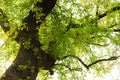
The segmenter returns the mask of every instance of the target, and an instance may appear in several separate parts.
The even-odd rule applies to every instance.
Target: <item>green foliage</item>
[[[64,23],[69,23],[67,22],[70,18],[71,20],[71,17],[65,16],[61,14],[62,17],[65,17],[62,19],[56,18],[57,13],[57,11],[55,17],[54,14],[49,15],[47,18],[45,23],[41,26],[40,31],[40,40],[44,45],[45,50],[49,50],[47,51],[54,56],[54,57],[58,59],[62,58],[62,57],[67,55],[76,54],[82,50],[84,52],[86,52],[86,49],[84,48],[87,48],[87,52],[89,52],[89,45],[100,45],[107,46],[109,44],[108,41],[108,40],[115,41],[113,37],[111,35],[113,34],[113,30],[109,29],[110,28],[103,27],[99,25],[97,25],[98,23],[93,19],[95,18],[90,18],[90,16],[87,16],[83,17],[79,20],[79,24],[78,24],[75,22],[70,22],[71,25]],[[72,28],[68,31],[66,31],[66,26],[71,26],[73,24],[78,28]],[[65,20],[67,21],[63,23],[61,22]],[[117,35],[115,36],[118,38],[120,38]],[[53,13],[55,13],[54,10]],[[78,50],[80,51],[77,51]]]
[[[8,19],[11,25],[11,26],[15,27],[20,26],[21,22],[22,19],[23,21],[23,18],[27,15],[29,10],[33,7],[33,3],[28,0],[24,0],[20,1],[16,0],[8,0],[10,1],[6,0],[8,1],[5,0],[4,1],[0,3],[1,4],[2,4],[1,8],[2,8],[9,19]]]
[[[96,11],[99,4],[98,13],[101,14],[115,6],[119,6],[119,2],[115,1],[111,2],[111,0],[104,0],[97,2],[98,1],[93,1],[83,2],[86,0],[58,0],[57,4],[53,10],[51,12],[46,18],[42,25],[40,26],[39,31],[39,41],[43,44],[42,49],[53,56],[55,59],[59,60],[68,55],[74,55],[78,56],[86,63],[94,62],[96,60],[103,57],[115,55],[109,48],[110,48],[110,44],[119,46],[120,44],[120,31],[118,32],[113,31],[116,29],[120,29],[120,11],[115,11],[111,13],[107,13],[107,15],[103,18],[99,19],[95,18],[97,17]],[[8,34],[9,36],[10,34],[13,38],[17,33],[14,30],[21,29],[20,26],[24,24],[22,24],[23,19],[27,16],[29,11],[31,10],[36,11],[40,11],[43,9],[34,8],[33,10],[34,4],[35,2],[40,0],[0,0],[0,8],[2,8],[4,12],[7,16],[9,22],[11,23],[8,25],[12,27],[11,31],[7,33],[7,34],[3,33],[1,29],[0,30],[1,39],[6,42],[2,46],[0,50],[0,57],[1,55],[0,59],[1,61],[3,57],[10,59],[7,57],[15,57],[19,46],[16,42],[14,42],[12,38],[9,38]],[[71,68],[77,68],[81,73],[83,68],[78,61],[70,58],[63,60],[61,64],[65,64],[63,65],[58,67],[56,66],[55,68],[60,75],[59,79],[63,79],[65,80],[69,79],[78,80],[78,76],[79,75],[75,76],[73,75],[78,73],[77,72],[73,70],[73,71],[68,68],[66,68],[67,66]],[[96,65],[91,67],[91,68],[96,70],[96,72],[100,73],[102,69],[106,70],[103,63],[100,63]],[[45,14],[39,14],[36,12],[38,23],[40,19],[40,16],[42,16]],[[30,45],[29,41],[26,41],[25,46],[26,44],[26,48],[30,47]],[[44,74],[47,72],[45,71],[41,71],[40,74]],[[102,52],[103,48],[107,50],[105,53]],[[33,50],[37,53],[39,51],[36,49]],[[99,47],[100,51],[95,51],[97,47],[97,50]],[[115,25],[113,24],[118,24],[113,27],[111,27],[111,25]],[[25,68],[24,66],[20,66],[21,68]],[[12,32],[15,35],[11,35]],[[67,31],[68,27],[70,29]],[[6,34],[8,37],[5,37]],[[101,51],[100,53],[98,52]],[[72,75],[74,76],[69,76]]]
[[[115,52],[114,54],[110,48],[109,50],[109,45],[114,44],[119,46],[120,40],[119,42],[120,36],[119,31],[118,33],[114,32],[114,29],[119,29],[119,16],[119,11],[114,12],[112,13],[108,13],[105,17],[98,20],[96,17],[94,6],[98,6],[97,2],[88,3],[88,4],[82,6],[78,3],[76,3],[73,1],[71,1],[72,3],[65,1],[59,3],[59,0],[58,3],[54,9],[49,16],[48,16],[43,24],[40,29],[40,40],[44,45],[45,46],[41,47],[57,59],[60,59],[68,55],[77,55],[85,61],[83,62],[90,63],[102,58],[110,56],[115,55]],[[103,14],[106,11],[113,7],[111,1],[104,1],[107,3],[103,4],[102,3],[102,2],[99,3],[100,7],[98,8],[101,8],[99,14]],[[99,64],[92,67],[93,68],[100,74],[102,69],[104,69],[103,71],[107,71],[106,67],[105,69],[104,66],[103,63],[99,63]],[[72,26],[72,24],[76,26],[78,28],[70,28],[69,31],[66,31],[67,26]],[[61,70],[61,68],[57,70],[64,71],[59,73],[63,75],[67,74],[63,72],[67,72],[63,69],[64,65]],[[101,50],[95,51],[93,46],[95,46]],[[108,49],[107,50],[107,52],[103,53],[102,50],[102,48]],[[115,27],[110,28],[111,25],[115,24],[118,23],[118,25],[114,26]],[[108,9],[106,9],[106,5],[109,5],[107,4],[111,4]],[[65,5],[70,5],[67,9]],[[73,64],[67,60],[68,64],[70,63]],[[61,77],[65,77],[66,78],[65,76],[61,76]],[[101,51],[100,53],[97,52]],[[73,59],[69,60],[72,61]],[[76,9],[76,11],[73,10]],[[115,15],[116,13],[117,15],[117,16]],[[92,48],[91,46],[92,44]]]

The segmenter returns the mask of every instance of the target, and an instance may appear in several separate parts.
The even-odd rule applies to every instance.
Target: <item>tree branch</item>
[[[119,24],[117,23],[111,25],[107,28],[112,28],[117,25]]]
[[[120,32],[120,29],[114,29],[114,32]]]
[[[88,65],[83,62],[80,58],[74,55],[69,55],[64,57],[60,60],[62,60],[65,59],[69,57],[75,58],[76,59],[87,69],[88,69],[92,66],[100,62],[106,61],[110,61],[117,60],[120,56],[113,56],[109,58],[104,59],[100,59],[93,62],[89,64]]]
[[[91,43],[92,45],[101,46],[108,46],[110,44],[105,44],[95,43]]]
[[[109,13],[110,13],[114,11],[120,10],[120,5],[118,6],[116,6],[108,10],[102,14],[98,15],[98,17],[96,18],[100,19],[104,17]]]
[[[113,56],[111,57],[106,59],[102,59],[96,60],[96,61],[91,63],[88,65],[87,66],[88,68],[100,62],[106,61],[110,61],[117,60],[120,56]]]

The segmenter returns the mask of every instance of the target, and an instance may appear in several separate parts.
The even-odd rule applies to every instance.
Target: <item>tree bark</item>
[[[40,26],[42,22],[43,21],[40,21],[45,19],[45,18],[50,12],[54,7],[56,3],[56,0],[43,0],[42,3],[38,2],[37,3],[35,6],[36,9],[36,7],[38,8],[42,8],[42,11],[38,13],[41,14],[45,14],[39,18],[42,19],[39,21],[37,20],[37,16],[36,12],[32,10],[30,11],[28,16],[24,19],[23,24],[21,27],[21,30],[18,30],[18,34],[15,39],[17,43],[18,42],[20,44],[20,48],[19,49],[18,54],[15,59],[11,66],[9,67],[0,79],[1,80],[35,80],[39,71],[39,69],[40,67],[46,70],[49,70],[53,75],[52,67],[53,67],[56,60],[49,54],[42,50],[41,47],[41,43],[39,41],[38,29]],[[4,26],[1,26],[5,32],[8,32],[6,31],[10,29],[7,29],[6,29],[4,25],[0,23],[0,24]]]

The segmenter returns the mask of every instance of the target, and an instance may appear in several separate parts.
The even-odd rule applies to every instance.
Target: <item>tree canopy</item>
[[[40,80],[47,79],[47,80],[51,79],[53,75],[57,76],[58,80],[86,80],[87,73],[92,73],[92,71],[95,71],[96,75],[99,76],[103,75],[104,71],[106,73],[110,71],[113,65],[119,66],[120,48],[120,1],[118,0],[60,0],[4,0],[0,0],[0,27],[1,25],[0,32],[0,54],[0,62],[2,63],[6,62],[6,70],[7,71],[2,71],[4,64],[0,64],[1,69],[0,69],[3,73],[1,73],[1,80],[14,80],[18,79],[23,80],[23,79],[28,80]],[[8,66],[7,60],[10,62]]]

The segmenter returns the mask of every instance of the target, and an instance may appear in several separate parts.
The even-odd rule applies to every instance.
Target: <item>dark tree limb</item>
[[[102,14],[98,15],[98,17],[96,18],[100,19],[104,17],[109,13],[119,10],[120,10],[120,5],[118,6],[116,6],[108,10]]]
[[[106,61],[110,61],[117,60],[120,56],[112,56],[112,57],[104,59],[100,59],[93,62],[86,66],[88,67],[88,68],[100,62]]]
[[[120,32],[120,29],[114,29],[114,32]]]
[[[117,25],[119,24],[117,23],[111,25],[107,28],[112,28]]]
[[[103,59],[99,59],[87,65],[88,64],[84,64],[86,63],[84,62],[78,57],[74,55],[69,55],[64,57],[60,60],[63,60],[67,58],[71,57],[78,60],[86,69],[88,69],[92,66],[98,63],[106,61],[110,61],[117,60],[120,56],[113,56],[109,58]]]
[[[105,44],[95,43],[90,43],[93,45],[100,46],[104,47],[102,46],[108,46],[110,44]]]

